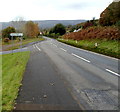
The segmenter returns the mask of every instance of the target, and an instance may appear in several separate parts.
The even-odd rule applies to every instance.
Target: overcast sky
[[[13,20],[18,16],[24,17],[26,21],[27,20],[66,20],[83,19],[89,20],[92,19],[94,16],[97,20],[99,18],[100,14],[113,0],[0,0],[0,18],[0,22],[12,21]]]

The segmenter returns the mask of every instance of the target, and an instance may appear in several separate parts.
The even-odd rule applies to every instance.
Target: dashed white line
[[[101,54],[97,53],[87,50],[80,48],[75,47],[64,43],[58,41],[59,43],[64,45],[68,47],[69,47],[82,51],[90,53],[101,56],[106,57],[110,59],[119,60],[119,59],[111,57]]]
[[[22,48],[24,49],[28,49],[28,47],[24,47],[26,48]]]
[[[77,55],[73,53],[71,54],[74,56],[87,62],[90,63],[90,61]]]
[[[57,45],[53,44],[53,46],[57,47]]]
[[[115,75],[120,77],[120,75],[117,73],[112,71],[112,70],[107,69],[105,70]]]
[[[77,93],[81,93],[80,92],[77,88],[76,92],[77,90]]]
[[[62,48],[59,48],[65,52],[66,52],[68,51]]]
[[[41,50],[41,49],[37,47],[39,46],[36,45],[36,47],[40,52]]]

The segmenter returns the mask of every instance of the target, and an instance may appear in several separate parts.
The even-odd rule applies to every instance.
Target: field
[[[21,86],[21,82],[22,80],[23,74],[25,70],[26,65],[28,61],[30,52],[21,52],[19,53],[9,54],[1,55],[0,58],[2,57],[2,64],[0,64],[1,67],[2,65],[2,109],[5,111],[12,110],[14,105],[15,99],[16,99],[18,94],[19,88]]]

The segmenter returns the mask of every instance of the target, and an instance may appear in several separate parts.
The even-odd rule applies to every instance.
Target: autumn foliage
[[[65,39],[70,39],[79,40],[94,39],[101,39],[116,40],[120,40],[120,32],[118,28],[116,27],[101,27],[95,26],[97,27],[90,27],[86,29],[82,29],[82,30],[78,32],[74,32],[66,34],[62,37]]]
[[[105,26],[109,26],[115,24],[116,24],[116,22],[120,21],[120,1],[118,2],[113,2],[100,14],[100,18],[99,21],[100,25]]]
[[[28,37],[37,37],[39,33],[39,29],[38,24],[35,23],[31,21],[28,21],[25,25],[25,35]]]

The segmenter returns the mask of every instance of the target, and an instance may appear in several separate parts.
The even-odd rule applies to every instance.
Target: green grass
[[[7,111],[12,110],[15,102],[15,98],[16,99],[18,94],[18,90],[21,85],[21,81],[23,77],[23,74],[25,70],[26,65],[28,61],[30,52],[28,51],[26,52],[22,52],[10,54],[1,55],[2,57],[2,107],[3,111]]]
[[[1,112],[2,108],[2,65],[1,67],[2,63],[2,56],[0,56],[0,112]]]
[[[14,44],[12,43],[17,44],[17,45],[12,46],[5,50],[12,50],[20,48],[21,45],[25,45],[32,42],[43,41],[45,39],[43,38],[29,38],[31,39],[26,39],[22,41],[22,44],[20,41],[16,40],[12,41],[14,42],[10,41],[9,43],[4,43],[4,42],[1,44],[6,45],[11,45]]]
[[[110,40],[102,40],[98,39],[94,40],[85,40],[77,41],[77,44],[75,40],[60,39],[59,37],[58,41],[71,45],[76,47],[88,50],[99,53],[110,56],[117,58],[120,58],[120,51],[118,46],[120,43],[120,41]],[[98,46],[96,47],[95,48],[95,43],[98,43]]]

